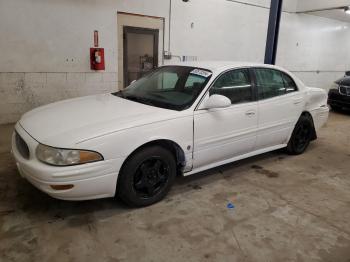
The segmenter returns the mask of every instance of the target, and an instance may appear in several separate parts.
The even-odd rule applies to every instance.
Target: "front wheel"
[[[302,115],[304,116],[301,116],[296,125],[294,129],[291,137],[289,142],[288,143],[287,148],[287,152],[294,155],[298,155],[303,153],[306,150],[310,143],[312,137],[313,125],[312,121],[309,117]]]
[[[122,168],[118,182],[117,190],[120,198],[129,205],[139,207],[151,205],[163,199],[170,189],[176,176],[176,162],[172,153],[160,146],[152,146],[141,149],[130,157]]]

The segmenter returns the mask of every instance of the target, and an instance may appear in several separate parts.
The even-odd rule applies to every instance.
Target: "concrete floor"
[[[178,179],[169,196],[162,202],[150,207],[141,209],[129,209],[117,200],[109,199],[81,202],[66,202],[53,199],[40,192],[19,177],[9,151],[10,135],[13,126],[1,126],[0,135],[0,261],[186,261],[321,261],[350,262],[350,114],[332,113],[328,123],[319,134],[319,139],[313,143],[305,154],[300,156],[289,156],[280,151],[270,153],[221,167],[195,176]],[[236,206],[231,210],[226,207],[230,201]]]

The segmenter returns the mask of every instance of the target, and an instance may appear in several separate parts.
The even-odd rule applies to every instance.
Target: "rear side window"
[[[286,74],[282,72],[281,72],[283,80],[284,80],[285,87],[286,89],[286,93],[289,93],[297,91],[298,89],[294,81],[291,77]]]
[[[291,77],[284,73],[274,69],[256,68],[255,71],[259,99],[266,99],[275,97],[283,95],[289,93],[294,92],[298,90],[296,85],[294,81]]]
[[[230,99],[232,104],[237,104],[242,103],[249,102],[253,101],[252,87],[248,69],[239,69],[231,71],[225,73],[218,78],[212,87],[209,91],[210,95],[217,94],[225,96]]]
[[[286,90],[285,88],[284,81],[280,72],[276,70],[261,68],[263,69],[255,69],[255,73],[256,77],[258,93],[259,99],[266,99],[282,95],[284,95]]]

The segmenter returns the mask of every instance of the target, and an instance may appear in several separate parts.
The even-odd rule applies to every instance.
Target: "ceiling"
[[[298,0],[297,7],[297,12],[301,12],[313,10],[317,10],[331,8],[343,6],[350,6],[350,0]]]
[[[283,11],[293,13],[303,13],[342,21],[350,23],[350,15],[344,12],[344,6],[350,6],[350,0],[283,0]],[[246,0],[243,2],[269,7],[271,3],[271,0]]]
[[[311,12],[307,14],[309,14],[323,17],[337,20],[350,23],[350,15],[345,13],[343,9],[335,9],[337,10],[332,10],[316,12]]]
[[[350,6],[350,0],[298,0],[295,11],[298,13],[305,13],[309,14],[323,17],[342,21],[350,23],[350,15],[345,13],[343,7]]]

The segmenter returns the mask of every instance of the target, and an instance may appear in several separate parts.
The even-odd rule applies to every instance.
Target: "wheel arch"
[[[311,139],[312,141],[317,139],[317,135],[315,127],[313,118],[312,114],[308,111],[303,111],[300,117],[304,116],[305,117],[309,118],[310,122],[311,120],[312,128]]]
[[[136,148],[129,156],[131,156],[141,149],[150,146],[157,145],[165,148],[166,149],[167,149],[174,155],[177,165],[185,165],[186,160],[184,151],[180,146],[180,145],[172,140],[166,139],[157,139],[145,143],[142,145]]]
[[[176,161],[177,167],[177,171],[178,173],[182,172],[182,169],[185,165],[186,161],[185,154],[182,148],[175,142],[171,140],[167,139],[158,139],[150,141],[149,141],[139,146],[130,153],[124,161],[118,173],[122,172],[123,169],[128,160],[134,155],[142,149],[148,147],[157,145],[162,147],[170,151],[174,156]],[[117,181],[116,190],[115,194],[117,195],[119,191],[119,184],[120,186],[119,180],[121,176],[119,174]]]
[[[131,157],[142,149],[147,147],[154,146],[160,146],[170,151],[173,155],[176,161],[177,166],[180,171],[184,167],[186,163],[186,159],[184,150],[180,147],[180,145],[172,140],[168,139],[156,139],[144,143],[144,144],[140,145],[129,154],[124,161],[120,169],[121,171],[122,169],[125,164]]]

